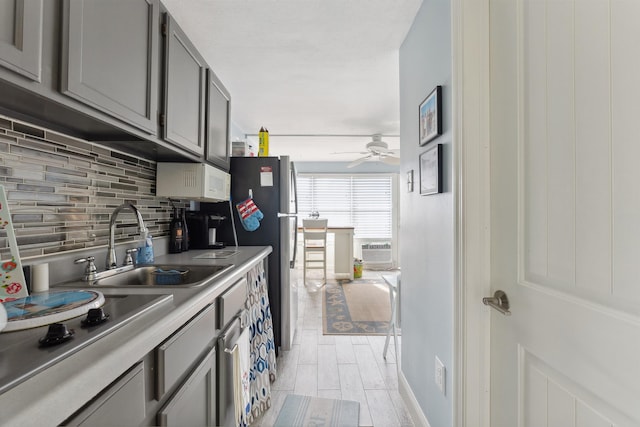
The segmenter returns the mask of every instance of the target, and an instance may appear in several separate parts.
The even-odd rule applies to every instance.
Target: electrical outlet
[[[446,394],[445,386],[446,382],[446,369],[444,365],[436,355],[435,360],[435,382],[438,387],[444,396]]]

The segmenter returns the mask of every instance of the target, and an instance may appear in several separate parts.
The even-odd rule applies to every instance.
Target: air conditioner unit
[[[368,265],[385,264],[392,264],[392,254],[391,243],[387,242],[381,243],[372,243],[362,244],[361,248],[362,250],[362,258],[364,263]]]

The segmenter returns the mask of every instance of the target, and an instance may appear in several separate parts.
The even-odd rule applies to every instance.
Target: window
[[[387,239],[392,239],[393,204],[392,199],[392,177],[388,175],[343,175],[301,174],[298,177],[298,207],[301,218],[308,217],[311,212],[315,211],[319,212],[322,218],[328,218],[330,226],[353,226],[356,238]]]

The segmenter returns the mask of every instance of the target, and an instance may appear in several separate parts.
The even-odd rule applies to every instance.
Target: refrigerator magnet
[[[260,169],[260,183],[262,187],[272,187],[273,185],[273,171],[271,166],[262,166]]]

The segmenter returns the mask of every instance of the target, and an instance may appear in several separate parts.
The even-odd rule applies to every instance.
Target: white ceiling
[[[363,150],[371,135],[379,133],[391,148],[399,148],[399,111],[398,50],[423,0],[163,0],[169,11],[183,29],[230,92],[232,97],[232,117],[236,125],[246,133],[255,135],[263,125],[270,132],[270,155],[289,154],[296,161],[351,161],[359,154],[338,155],[333,152],[358,152]]]

